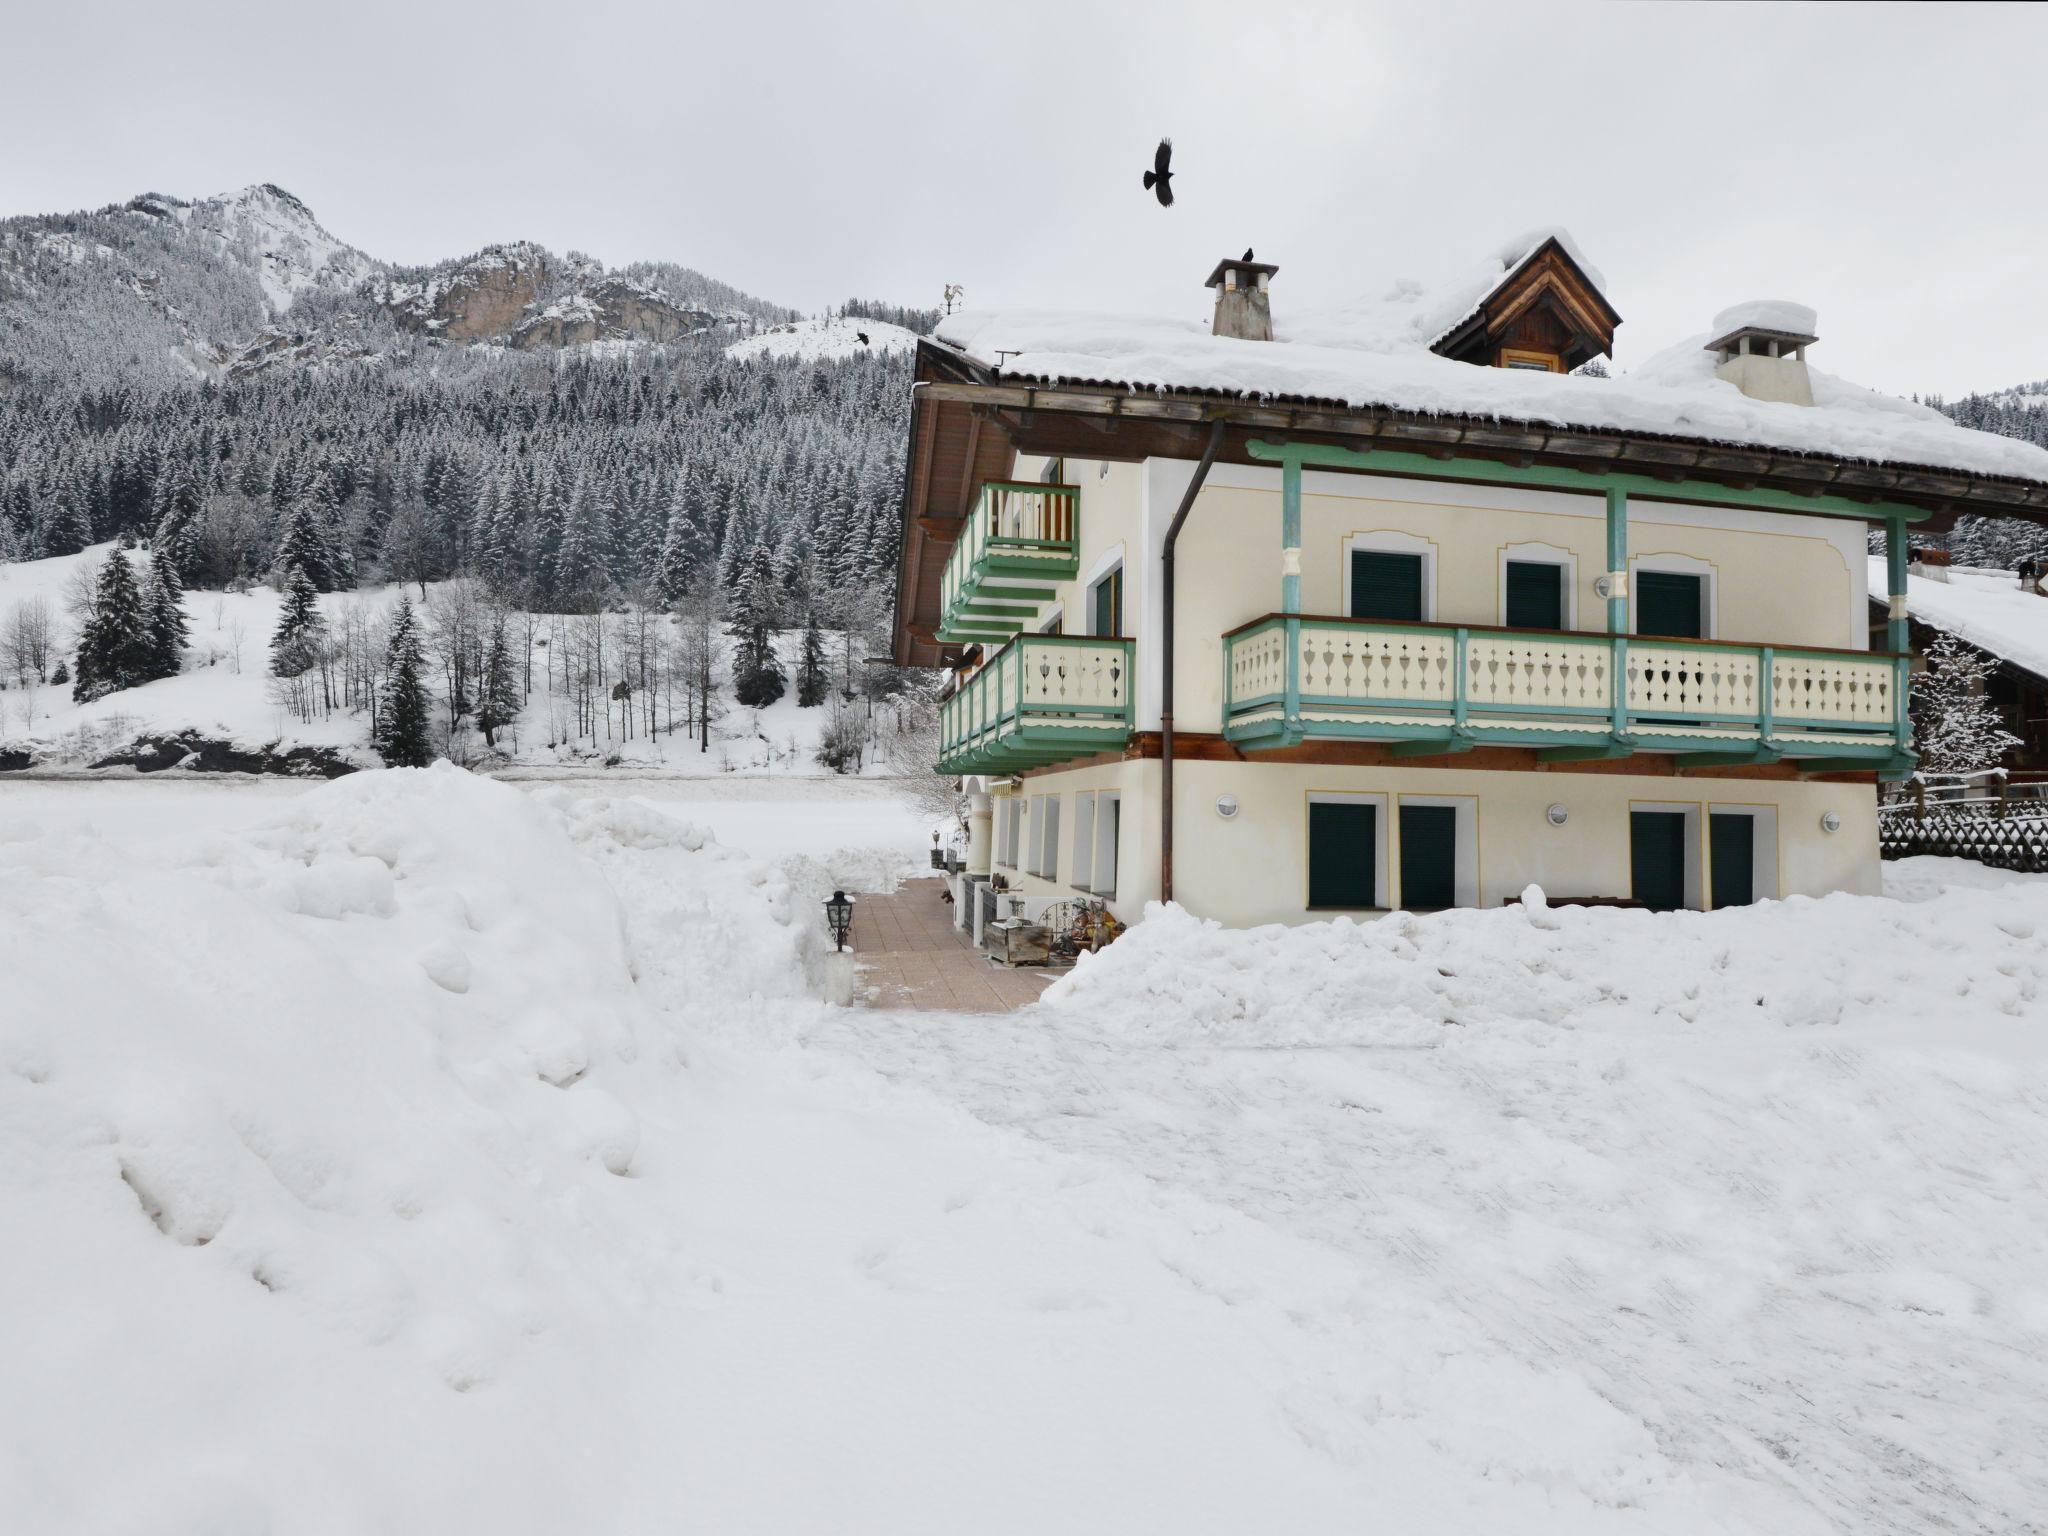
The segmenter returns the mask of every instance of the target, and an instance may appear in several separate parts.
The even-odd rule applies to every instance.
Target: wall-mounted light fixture
[[[1238,799],[1234,795],[1226,794],[1219,797],[1216,802],[1216,812],[1223,819],[1233,819],[1238,813],[1240,808]]]
[[[1547,821],[1553,826],[1562,826],[1566,824],[1569,818],[1569,812],[1567,807],[1561,803],[1552,803],[1547,808],[1545,813]]]
[[[1842,819],[1839,814],[1833,811],[1827,811],[1820,817],[1820,825],[1823,831],[1830,834],[1838,832],[1842,825]]]

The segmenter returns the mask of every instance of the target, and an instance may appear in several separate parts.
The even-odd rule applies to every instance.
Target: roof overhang
[[[1540,465],[1603,474],[1627,473],[1670,482],[1708,482],[1744,492],[1760,488],[1869,505],[1873,522],[1884,517],[1881,504],[1908,505],[1929,515],[1917,527],[1944,532],[1960,514],[2019,517],[2048,525],[2048,483],[1630,432],[1348,406],[1329,400],[1243,397],[1195,391],[1134,391],[1120,384],[1007,375],[940,343],[923,340],[918,348],[904,491],[894,654],[899,665],[940,665],[950,656],[933,638],[939,619],[939,579],[956,531],[982,480],[1008,477],[1019,452],[1118,461],[1199,457],[1212,422],[1224,422],[1220,462],[1267,464],[1249,450],[1252,442],[1280,438],[1353,447],[1385,448],[1444,461],[1488,461],[1502,465],[1501,484],[1517,483],[1513,472]]]

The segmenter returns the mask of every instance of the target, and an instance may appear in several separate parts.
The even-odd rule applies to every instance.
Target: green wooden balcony
[[[1910,726],[1903,714],[1905,659],[1886,653],[1276,614],[1253,621],[1225,636],[1225,735],[1243,747],[1271,749],[1318,738],[1387,742],[1397,756],[1436,756],[1484,745],[1531,747],[1546,761],[1618,758],[1641,752],[1672,754],[1689,766],[1794,762],[1806,772],[1877,768],[1888,779],[1911,773]]]
[[[1121,748],[1130,736],[1133,720],[1131,698],[1133,641],[1074,636],[1026,635],[1006,644],[940,708],[940,771],[963,774],[1000,774]]]
[[[1055,597],[1054,583],[1078,575],[1078,486],[992,481],[983,483],[975,507],[964,521],[942,577],[939,640],[964,644],[999,641],[1030,627],[1041,605]]]

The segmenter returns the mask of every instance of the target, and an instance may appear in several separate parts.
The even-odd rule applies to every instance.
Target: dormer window
[[[1445,358],[1486,366],[1565,374],[1598,356],[1611,355],[1614,332],[1621,318],[1558,237],[1549,236],[1506,272],[1465,319],[1437,338],[1431,349]]]

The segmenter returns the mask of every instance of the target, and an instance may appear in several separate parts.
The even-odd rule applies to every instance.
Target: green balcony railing
[[[1275,614],[1252,622],[1224,636],[1225,735],[1246,748],[1275,747],[1323,737],[1389,742],[1398,755],[1439,755],[1486,745],[1530,746],[1550,760],[1623,757],[1637,752],[1670,753],[1696,765],[1798,761],[1803,769],[1876,768],[1889,778],[1912,771],[1910,724],[1904,712],[1906,660],[1888,653]]]
[[[1055,596],[1053,583],[1078,575],[1078,486],[990,480],[982,485],[975,506],[964,521],[942,576],[939,639],[953,644],[1001,640],[1029,628],[1041,606]]]
[[[1128,741],[1132,728],[1132,641],[1124,639],[1024,634],[1001,648],[940,709],[941,745],[939,767],[945,773],[1006,773],[1118,748]]]

